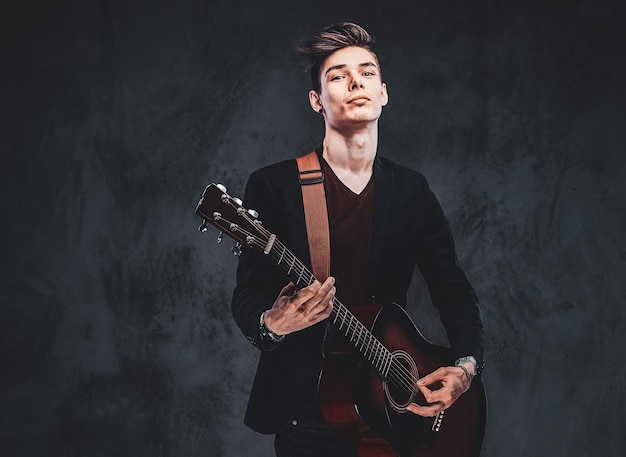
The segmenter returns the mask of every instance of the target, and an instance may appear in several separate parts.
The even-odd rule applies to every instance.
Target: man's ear
[[[386,83],[382,83],[382,92],[381,94],[382,106],[386,106],[389,100]]]
[[[319,113],[323,113],[323,107],[321,103],[321,99],[319,94],[316,91],[312,90],[309,93],[309,98],[310,104],[313,110]]]

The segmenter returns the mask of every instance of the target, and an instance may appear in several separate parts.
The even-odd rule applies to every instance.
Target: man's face
[[[358,47],[348,47],[332,53],[322,65],[320,74],[321,86],[321,92],[310,91],[310,102],[314,110],[318,111],[322,108],[327,124],[339,128],[348,128],[377,120],[388,100],[386,85],[382,83],[378,61],[374,55],[366,49]]]

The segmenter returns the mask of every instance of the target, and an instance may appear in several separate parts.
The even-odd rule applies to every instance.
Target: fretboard
[[[333,307],[329,319],[343,334],[362,355],[378,372],[382,377],[386,379],[392,360],[392,355],[374,335],[335,297],[333,301]],[[312,284],[316,279],[309,269],[292,254],[277,238],[273,244],[268,254],[272,256],[279,266],[293,283],[302,288]]]

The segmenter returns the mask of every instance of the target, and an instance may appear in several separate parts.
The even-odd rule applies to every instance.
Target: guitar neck
[[[312,284],[316,279],[312,273],[275,236],[265,229],[255,210],[247,210],[242,206],[241,201],[228,195],[224,186],[212,184],[205,188],[203,195],[196,208],[196,213],[205,220],[198,230],[205,231],[208,224],[215,225],[222,233],[226,233],[240,244],[272,256],[279,266],[293,283],[302,288]],[[339,300],[335,298],[329,319],[339,330],[362,356],[377,370],[381,377],[386,379],[392,362],[392,355],[382,344]]]
[[[386,378],[392,359],[392,355],[383,345],[338,299],[334,297],[332,310],[329,319],[373,367],[377,370],[381,377]],[[275,239],[272,246],[267,254],[271,255],[292,282],[302,288],[312,284],[316,279],[311,271],[290,252],[279,240]]]

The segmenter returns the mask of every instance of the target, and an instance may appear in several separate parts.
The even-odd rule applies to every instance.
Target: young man
[[[483,327],[476,295],[458,263],[452,237],[443,212],[423,176],[377,155],[379,117],[389,98],[371,36],[364,29],[352,22],[332,25],[310,39],[298,50],[311,61],[312,89],[309,94],[311,107],[325,119],[325,134],[322,146],[317,151],[323,170],[331,243],[331,276],[322,283],[317,282],[300,289],[288,282],[273,260],[259,252],[245,251],[240,257],[232,306],[234,318],[248,339],[262,351],[244,423],[258,432],[276,434],[275,447],[278,456],[327,456],[356,455],[351,447],[327,425],[320,411],[317,384],[323,362],[322,347],[328,331],[324,321],[330,316],[334,294],[347,306],[394,302],[406,308],[406,298],[415,264],[426,279],[433,302],[439,310],[457,366],[442,367],[419,381],[418,386],[429,405],[410,404],[408,411],[423,416],[433,416],[451,406],[467,389],[482,363]],[[247,207],[257,209],[265,227],[279,239],[303,262],[310,260],[301,191],[296,160],[290,160],[263,168],[250,175],[244,198]]]

